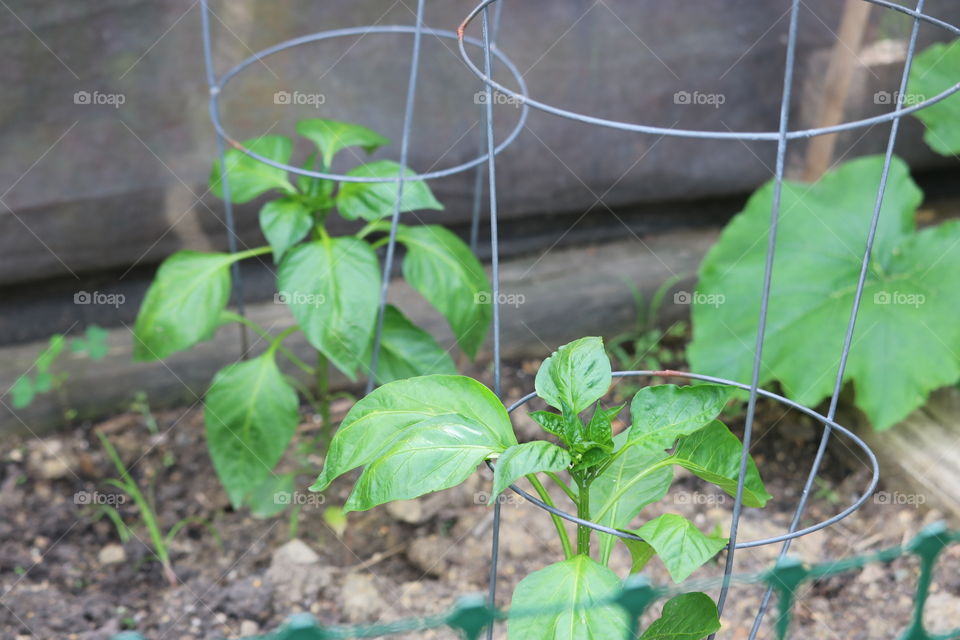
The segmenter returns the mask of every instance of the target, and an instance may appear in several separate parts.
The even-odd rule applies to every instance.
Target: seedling
[[[151,545],[162,567],[164,576],[172,588],[179,582],[173,570],[168,548],[178,532],[185,526],[191,523],[201,524],[211,531],[219,546],[220,542],[218,533],[208,522],[201,518],[193,516],[181,519],[170,528],[164,536],[153,505],[148,501],[131,475],[107,436],[98,431],[97,435],[103,447],[120,475],[120,479],[108,479],[107,483],[119,489],[129,496],[138,508],[140,521],[147,529]],[[123,520],[118,510],[111,505],[101,505],[102,509],[114,524],[122,541],[127,542],[133,535],[132,530]]]
[[[292,182],[286,171],[270,167],[234,149],[227,152],[223,168],[216,162],[211,175],[211,191],[224,198],[221,168],[229,175],[230,197],[234,203],[246,203],[268,192],[279,195],[260,209],[260,225],[269,245],[232,254],[180,251],[163,262],[143,302],[134,328],[135,357],[141,360],[161,359],[211,337],[223,323],[244,323],[268,345],[262,355],[226,367],[216,374],[207,393],[205,418],[209,451],[220,479],[236,508],[261,485],[272,483],[272,471],[287,448],[299,420],[299,398],[293,382],[279,370],[275,357],[278,353],[316,381],[317,397],[311,400],[320,409],[327,441],[332,431],[328,372],[331,365],[353,380],[359,370],[369,374],[381,286],[381,269],[376,250],[385,244],[397,193],[397,183],[335,182],[300,176]],[[406,281],[446,318],[461,349],[472,358],[484,339],[492,315],[487,278],[479,262],[459,238],[439,225],[399,226],[397,240],[407,250],[401,266]],[[394,306],[384,308],[382,341],[375,379],[380,383],[428,373],[456,373],[454,362],[445,349]],[[277,302],[288,306],[297,324],[277,335],[226,309],[231,289],[231,266],[241,260],[262,258],[270,254],[277,270]],[[364,126],[314,118],[298,123],[297,132],[317,147],[304,166],[328,172],[336,154],[345,150],[371,152],[390,141]],[[294,141],[283,136],[265,136],[242,143],[246,148],[280,163],[290,163]],[[442,209],[426,183],[414,180],[405,182],[399,210]],[[352,177],[392,178],[413,173],[392,161],[380,160],[358,166],[345,174]],[[284,340],[298,330],[318,352],[315,366],[304,362],[283,345]],[[353,236],[331,237],[326,225],[333,211],[348,220],[365,223]]]
[[[54,334],[49,338],[48,345],[37,357],[28,371],[16,379],[9,391],[13,408],[22,409],[30,406],[38,395],[60,391],[67,376],[65,373],[58,373],[55,366],[69,343],[71,353],[84,355],[94,361],[101,360],[107,354],[106,331],[95,325],[90,325],[86,330],[84,336],[69,341],[64,334]],[[76,417],[68,411],[66,418]]]
[[[363,467],[343,510],[365,510],[391,501],[408,499],[461,484],[486,460],[494,465],[492,502],[513,483],[525,477],[546,504],[556,505],[537,474],[542,474],[561,489],[580,518],[638,535],[642,540],[625,542],[633,560],[632,572],[640,571],[656,555],[674,580],[680,583],[728,544],[726,537],[704,534],[682,515],[669,513],[649,520],[638,528],[628,529],[645,507],[664,498],[672,483],[674,466],[684,468],[733,496],[737,490],[742,444],[717,418],[729,397],[725,386],[653,386],[638,390],[630,405],[631,426],[614,437],[611,424],[625,405],[606,408],[601,403],[612,383],[611,366],[600,338],[583,338],[560,348],[539,368],[535,384],[538,396],[557,411],[536,411],[529,414],[545,430],[545,439],[519,444],[503,403],[481,382],[457,375],[430,375],[389,383],[369,394],[351,409],[331,443],[325,465],[312,490],[323,491],[336,478],[353,469]],[[614,606],[571,611],[571,603],[586,606],[618,590],[622,580],[607,566],[618,537],[600,532],[597,547],[592,546],[592,528],[578,525],[574,541],[558,516],[552,516],[565,559],[523,578],[513,593],[513,606],[521,609],[556,606],[567,613],[512,619],[507,627],[510,639],[549,640],[570,636],[604,638],[623,637],[628,624],[623,611]],[[704,593],[686,593],[670,600],[642,638],[681,637],[700,638],[720,629],[715,603]],[[743,504],[762,508],[770,498],[751,459],[744,483]]]

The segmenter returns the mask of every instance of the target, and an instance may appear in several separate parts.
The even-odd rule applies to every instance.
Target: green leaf
[[[53,388],[54,378],[48,373],[44,371],[41,371],[37,373],[33,382],[33,389],[37,394],[49,392]]]
[[[735,496],[739,472],[742,443],[721,421],[713,421],[708,426],[693,434],[681,439],[671,459],[674,463],[687,469],[699,477],[719,487],[729,495]],[[749,458],[743,497],[743,504],[750,507],[763,507],[771,497],[765,488],[753,459]]]
[[[287,303],[311,345],[323,353],[335,366],[352,380],[356,380],[356,370],[364,361],[374,329],[379,301],[380,273],[376,255],[367,243],[352,237],[342,237],[315,241],[299,245],[289,251],[279,266],[278,275],[278,290]]]
[[[620,538],[627,548],[631,556],[631,574],[639,573],[646,566],[650,559],[657,554],[651,545],[645,542],[626,538]]]
[[[956,70],[960,67],[960,39],[949,43],[937,43],[927,48],[914,59],[910,74],[906,98],[913,104],[933,97],[957,84]],[[913,114],[925,124],[926,128],[924,139],[927,144],[938,153],[948,156],[960,153],[960,96],[955,94]],[[896,103],[891,99],[891,109]]]
[[[295,489],[294,482],[295,478],[293,473],[270,475],[260,484],[253,489],[242,498],[242,502],[250,508],[251,515],[257,518],[266,519],[271,518],[285,511],[291,504],[291,499]]]
[[[359,147],[369,154],[378,148],[391,142],[389,139],[364,126],[327,119],[307,119],[299,122],[296,127],[297,133],[313,141],[321,153],[324,167],[329,168],[336,153],[343,149],[351,147]]]
[[[490,285],[483,268],[465,243],[450,231],[435,225],[412,227],[403,226],[398,231],[397,239],[408,249],[402,267],[404,276],[408,283],[417,290],[446,318],[461,349],[473,359],[487,334],[492,317],[492,308],[488,300]]]
[[[550,471],[561,471],[567,469],[572,463],[572,459],[567,451],[546,441],[534,441],[512,446],[502,453],[497,459],[495,467],[493,486],[493,499],[498,496],[519,478],[531,473]]]
[[[627,431],[629,444],[642,443],[645,447],[664,449],[672,447],[677,438],[694,432],[704,427],[720,414],[729,396],[727,388],[720,385],[705,384],[691,386],[661,385],[646,387],[637,392],[631,403],[631,425]]]
[[[34,363],[34,368],[40,372],[47,372],[62,352],[65,345],[65,337],[61,334],[54,334],[49,339],[48,346],[39,354]]]
[[[538,396],[550,405],[558,409],[568,409],[577,415],[605,395],[612,381],[610,361],[605,352],[602,339],[598,337],[587,337],[576,340],[561,347],[543,362],[535,378],[535,386]]]
[[[618,592],[622,583],[614,572],[585,555],[579,555],[551,565],[527,576],[517,585],[512,596],[511,613],[519,614],[508,619],[508,640],[614,640],[626,637],[629,628],[627,612],[617,605],[600,606]],[[518,615],[527,611],[541,611],[545,609],[558,611],[540,615]]]
[[[313,226],[313,218],[310,211],[302,202],[292,197],[286,197],[267,202],[261,209],[259,215],[260,227],[265,237],[273,250],[274,262],[279,263],[288,250],[307,236]]]
[[[674,582],[679,583],[685,580],[690,574],[712,558],[727,545],[727,539],[706,536],[691,522],[682,516],[668,513],[651,520],[632,532],[641,537],[652,546],[666,567]]]
[[[343,182],[336,198],[338,210],[343,217],[350,220],[361,218],[373,221],[393,214],[399,185],[395,182]],[[406,212],[425,209],[442,210],[443,206],[436,200],[426,182],[419,180],[404,181],[400,212]],[[399,177],[402,165],[388,160],[380,160],[357,167],[345,174],[352,177],[379,178]],[[411,169],[404,169],[403,176],[416,175]]]
[[[461,483],[474,473],[478,465],[491,455],[502,450],[495,434],[482,425],[456,413],[427,419],[402,431],[365,466],[344,506],[345,512],[366,510],[391,501],[410,499],[429,493],[453,487]]]
[[[297,193],[295,187],[289,182],[286,171],[265,164],[236,149],[228,149],[225,154],[225,164],[229,181],[231,199],[234,203],[243,204],[270,190],[275,189],[287,194]],[[259,138],[244,141],[242,145],[252,151],[279,163],[288,164],[292,154],[292,140],[282,136],[263,136]],[[223,185],[221,181],[220,164],[219,160],[214,163],[210,177],[210,189],[219,198],[224,199]]]
[[[108,348],[107,339],[109,334],[108,331],[96,325],[91,325],[86,328],[84,338],[75,338],[71,344],[71,350],[75,353],[85,353],[91,360],[98,361],[104,358],[108,352]]]
[[[517,443],[508,414],[502,402],[483,384],[466,376],[443,375],[431,375],[391,382],[376,389],[356,403],[347,414],[333,438],[321,473],[311,490],[322,491],[336,478],[348,471],[373,461],[385,444],[390,443],[400,434],[436,417],[456,413],[471,424],[483,425],[501,452]]]
[[[612,423],[623,409],[625,405],[616,406],[609,409],[603,409],[598,401],[591,419],[586,427],[586,440],[599,443],[608,447],[611,452],[613,448]]]
[[[915,212],[923,197],[902,160],[893,160],[845,377],[855,385],[856,403],[879,429],[890,427],[923,403],[931,390],[960,380],[960,324],[954,320],[960,303],[960,290],[953,284],[960,276],[960,223],[953,221],[915,232]],[[788,397],[806,406],[815,406],[831,394],[860,269],[860,263],[884,159],[872,155],[846,163],[814,184],[785,182],[760,383],[779,379]],[[770,220],[772,185],[768,184],[751,197],[745,210],[734,218],[702,263],[693,314],[693,340],[688,351],[692,370],[736,380],[750,379],[762,281],[766,231]]]
[[[10,390],[13,408],[18,409],[22,409],[28,407],[32,402],[35,396],[35,392],[33,384],[31,380],[28,376],[24,375],[17,378]]]
[[[673,474],[671,466],[663,463],[669,457],[665,450],[640,446],[629,446],[590,485],[591,521],[618,529],[626,528],[645,506],[662,499],[666,494],[672,482]],[[599,533],[601,561],[607,563],[617,538],[609,534]],[[626,445],[628,435],[625,431],[614,438],[617,452]]]
[[[639,640],[700,640],[722,629],[716,605],[707,594],[699,592],[689,592],[672,598],[664,604],[660,617],[649,626],[641,636]]]
[[[299,420],[299,404],[296,392],[286,381],[276,364],[273,351],[269,350],[256,358],[227,366],[216,374],[206,395],[204,413],[208,448],[217,473],[235,508],[240,507],[244,497],[267,480],[292,438]]]
[[[333,207],[334,201],[332,195],[336,183],[332,180],[323,179],[297,174],[297,185],[307,200],[314,211],[321,210],[327,210]],[[317,153],[315,152],[309,155],[304,167],[306,170],[315,170],[316,166]]]
[[[225,253],[202,253],[188,250],[175,253],[162,263],[144,298],[134,326],[134,359],[141,361],[162,359],[175,352],[212,337],[218,325],[219,315],[226,305],[230,295],[231,280],[229,268],[236,258]]]
[[[384,320],[382,337],[376,375],[377,383],[382,384],[401,379],[432,374],[456,374],[456,367],[447,350],[443,349],[430,334],[417,327],[394,306],[388,304],[384,312]]]

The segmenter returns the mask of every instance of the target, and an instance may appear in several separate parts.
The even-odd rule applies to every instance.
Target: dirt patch
[[[155,415],[160,431],[151,435],[141,416],[126,413],[94,426],[110,437],[134,476],[154,502],[164,531],[186,518],[191,519],[170,545],[177,585],[169,588],[133,506],[104,482],[114,473],[89,425],[55,437],[15,443],[4,451],[0,489],[0,637],[100,639],[125,629],[137,629],[149,638],[205,639],[237,636],[273,628],[293,612],[308,611],[324,624],[383,621],[438,612],[464,594],[485,591],[492,513],[486,499],[491,474],[481,469],[468,484],[433,498],[350,515],[347,529],[339,537],[323,519],[324,507],[344,502],[352,477],[334,483],[321,505],[305,496],[296,512],[261,520],[230,508],[205,451],[201,409],[194,407]],[[795,610],[794,637],[854,640],[894,637],[909,621],[917,572],[915,561],[905,557],[889,565],[872,567],[805,586]],[[788,525],[819,438],[819,428],[806,418],[765,401],[759,407],[753,453],[775,500],[764,510],[747,509],[741,527],[741,540],[781,534]],[[871,500],[862,510],[833,527],[796,541],[791,553],[811,562],[843,557],[905,542],[938,516],[915,505],[922,499],[890,486],[880,486],[889,500]],[[523,576],[562,557],[547,515],[514,495],[504,500],[499,602],[507,606],[512,588]],[[866,488],[870,472],[841,442],[833,443],[803,523],[804,527],[840,511]],[[668,511],[684,514],[705,530],[727,527],[732,500],[693,477],[683,475],[663,502],[648,509],[647,518]],[[941,558],[926,616],[934,631],[960,626],[960,549],[953,548]],[[761,591],[756,585],[738,585],[730,597],[720,638],[746,638]],[[506,399],[516,399],[532,389],[537,362],[506,368]],[[778,548],[769,546],[737,553],[738,573],[768,568]],[[124,543],[101,505],[115,506],[134,534]],[[318,427],[309,413],[298,431],[298,442],[308,442]],[[535,427],[519,410],[514,418],[520,435],[533,436]],[[653,581],[666,584],[669,576],[654,562],[648,570]],[[623,573],[628,558],[621,548],[614,557],[614,568]],[[718,575],[722,569],[716,561],[694,576]],[[300,461],[320,470],[321,458],[306,453]],[[303,495],[313,477],[301,475],[296,482]],[[451,637],[439,632],[409,637]],[[760,637],[772,637],[768,623]],[[738,417],[727,422],[736,430]]]

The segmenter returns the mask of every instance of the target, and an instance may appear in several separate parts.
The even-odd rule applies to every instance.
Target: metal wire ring
[[[427,180],[454,175],[482,165],[489,158],[486,154],[450,168],[419,174],[413,174],[400,177],[360,177],[315,171],[275,161],[245,147],[226,132],[220,120],[219,105],[220,96],[227,83],[250,65],[276,53],[301,45],[333,38],[374,33],[415,34],[417,30],[416,26],[400,25],[380,25],[324,31],[288,40],[253,54],[226,72],[210,89],[210,113],[215,130],[234,148],[266,165],[299,175],[342,182],[367,183],[396,183],[400,181]],[[506,138],[494,150],[494,155],[498,154],[513,142],[524,127],[529,111],[525,101],[527,87],[521,73],[514,63],[499,51],[493,51],[494,55],[511,73],[522,93],[520,116],[516,125]],[[458,41],[458,34],[448,30],[440,30],[423,27],[420,33]],[[473,38],[466,38],[471,46],[482,47],[482,42]],[[463,51],[463,42],[460,38],[460,46]]]
[[[464,46],[464,41],[471,41],[464,34],[465,30],[486,7],[502,0],[483,0],[464,20],[458,29],[459,47],[462,59],[474,75],[490,88],[538,110],[572,120],[619,130],[672,137],[721,140],[760,141],[780,141],[780,132],[744,132],[678,129],[631,123],[592,116],[556,107],[519,94],[495,81],[481,70],[469,57]],[[882,115],[826,127],[787,131],[786,140],[800,139],[852,130],[890,122],[897,118],[922,110],[960,91],[960,82],[931,98],[905,108],[899,108]],[[887,0],[862,0],[876,5],[903,13],[917,19],[942,28],[956,36],[960,36],[960,28],[943,21],[892,3]],[[498,49],[491,49],[497,55],[501,54]]]
[[[872,469],[872,478],[866,492],[850,506],[838,514],[811,526],[783,535],[736,543],[735,549],[752,548],[798,538],[823,529],[843,519],[861,507],[874,492],[879,481],[879,464],[875,455],[865,442],[846,428],[813,410],[777,394],[758,388],[757,393],[808,415],[844,435],[864,451],[868,458]],[[641,537],[600,524],[585,520],[549,505],[516,486],[511,484],[510,489],[528,501],[543,509],[564,519],[600,532],[626,539],[642,541]],[[638,370],[613,372],[613,377],[650,376],[661,376],[680,377],[730,386],[749,391],[750,385],[722,378],[693,373],[669,370],[661,371]],[[511,413],[537,396],[537,392],[531,392],[508,407],[507,412]],[[488,467],[493,469],[494,465],[487,461]]]

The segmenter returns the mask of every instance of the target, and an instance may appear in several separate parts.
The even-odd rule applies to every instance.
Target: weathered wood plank
[[[703,255],[716,238],[716,230],[676,231],[646,238],[586,248],[549,251],[541,255],[506,261],[501,266],[501,291],[504,296],[502,342],[504,357],[542,356],[572,338],[620,331],[632,321],[633,305],[627,278],[649,294],[672,274],[693,274]],[[128,405],[135,392],[145,391],[154,407],[198,402],[213,373],[239,356],[237,327],[225,327],[210,341],[158,363],[132,363],[129,325],[110,331],[108,357],[99,363],[68,355],[61,370],[68,376],[60,394],[40,398],[29,408],[14,412],[9,407],[9,397],[4,397],[0,412],[0,433],[21,432],[41,433],[57,426],[65,409],[74,409],[83,417],[101,416]],[[443,319],[403,282],[395,282],[390,297],[412,319],[438,337],[442,344],[452,344],[452,337]],[[0,348],[0,388],[7,390],[19,374],[27,370],[44,343],[35,343]],[[250,306],[249,317],[274,332],[293,324],[285,305],[268,302]],[[312,352],[299,335],[286,343],[299,355],[311,358]],[[332,384],[342,389],[347,381],[336,375]],[[665,310],[666,314],[686,312],[683,307]],[[488,360],[489,351],[480,356]]]

